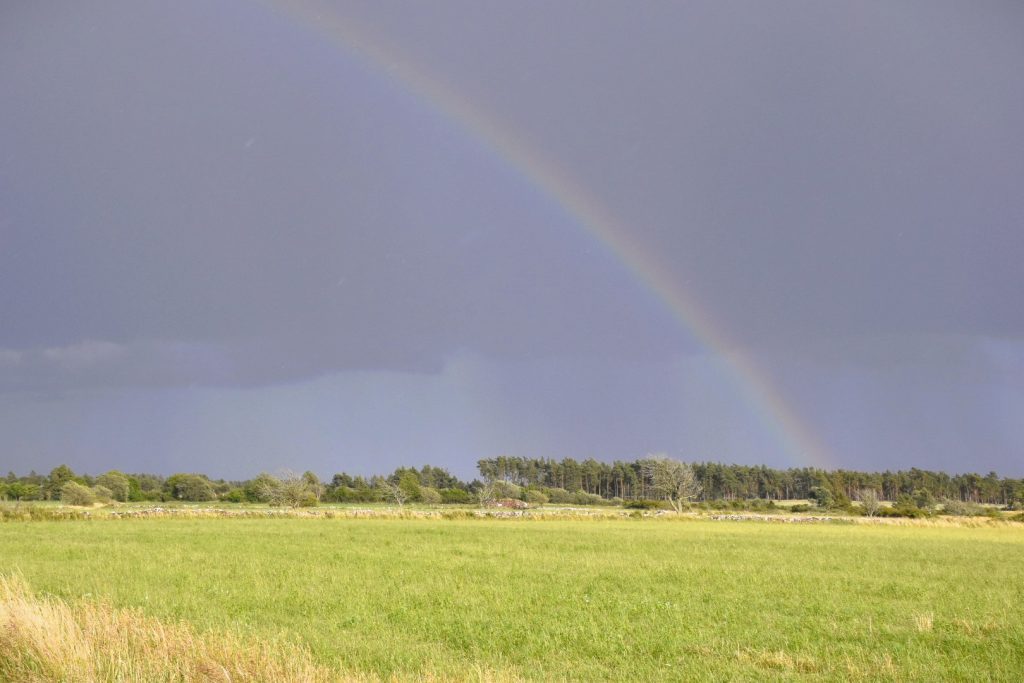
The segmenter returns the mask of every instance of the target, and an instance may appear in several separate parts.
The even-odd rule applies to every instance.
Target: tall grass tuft
[[[131,610],[120,610],[101,603],[69,604],[56,599],[35,595],[21,577],[0,577],[0,680],[22,683],[49,681],[73,683],[95,683],[108,681],[173,682],[181,681],[224,682],[291,681],[307,683],[345,679],[315,664],[307,651],[297,646],[281,643],[245,642],[231,635],[198,634],[185,625],[163,623]]]

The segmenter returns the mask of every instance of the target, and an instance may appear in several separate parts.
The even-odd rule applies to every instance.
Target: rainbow
[[[618,260],[644,288],[664,304],[684,330],[718,357],[746,401],[797,464],[829,469],[832,462],[825,447],[779,392],[765,372],[728,340],[714,320],[686,291],[678,287],[669,269],[633,240],[628,229],[599,200],[553,160],[515,135],[512,127],[502,123],[499,117],[481,108],[368,29],[315,0],[264,0],[265,5],[369,66],[374,71],[389,78],[453,122],[565,211],[589,236]]]

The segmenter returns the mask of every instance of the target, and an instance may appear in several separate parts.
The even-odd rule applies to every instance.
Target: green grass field
[[[233,632],[257,639],[281,635],[309,646],[317,660],[345,673],[383,677],[472,679],[490,675],[542,680],[1023,680],[1024,671],[1024,527],[952,528],[774,524],[695,521],[495,521],[295,519],[248,520],[147,519],[126,521],[0,523],[0,574],[20,573],[36,591],[73,601],[104,599],[168,621],[184,620],[202,631]]]

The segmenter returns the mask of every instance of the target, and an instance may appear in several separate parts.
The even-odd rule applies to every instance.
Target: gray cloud
[[[882,333],[888,331],[1005,334],[1024,334],[1024,316],[1006,295],[1024,288],[1024,273],[1013,264],[1022,248],[1024,205],[1018,188],[1024,173],[1024,92],[1017,85],[1024,46],[1018,38],[1024,15],[1021,6],[1003,3],[976,7],[955,3],[833,3],[815,6],[793,3],[650,3],[638,12],[609,3],[568,4],[553,13],[528,3],[452,3],[445,12],[393,3],[362,3],[362,19],[406,52],[414,54],[513,125],[522,136],[557,157],[623,217],[635,239],[672,266],[678,279],[747,345],[780,336],[793,343],[814,335]]]
[[[249,384],[297,379],[340,369],[375,367],[435,371],[455,349],[470,348],[497,355],[666,352],[680,340],[657,303],[635,305],[639,288],[607,258],[592,255],[577,226],[460,131],[359,65],[309,43],[310,35],[251,10],[237,9],[244,23],[238,34],[181,24],[205,8],[186,3],[180,11],[140,4],[116,21],[84,20],[73,5],[44,26],[29,14],[21,30],[32,30],[38,40],[19,46],[18,57],[32,67],[3,74],[14,99],[25,104],[3,114],[13,152],[3,165],[8,187],[0,315],[19,324],[0,327],[0,345],[28,351],[101,339],[136,349],[114,375]],[[233,371],[189,371],[174,348],[196,344],[213,350]],[[278,33],[288,44],[276,48],[256,40],[263,32]],[[667,341],[628,330],[660,329]],[[59,100],[60,112],[42,109]],[[29,382],[24,368],[16,382]],[[157,365],[145,371],[143,357]]]
[[[843,423],[853,406],[862,428],[891,434],[871,447],[906,449],[929,411],[964,411],[962,444],[996,431],[1003,460],[1024,442],[999,416],[1013,413],[1020,390],[1024,232],[1024,91],[1018,86],[1024,62],[1024,10],[1018,3],[754,3],[481,2],[477,1],[310,3],[364,27],[395,59],[374,65],[271,6],[234,2],[5,3],[0,14],[0,320],[0,389],[13,397],[196,387],[261,391],[367,371],[443,378],[456,358],[477,357],[524,397],[540,384],[549,395],[579,398],[568,386],[587,373],[559,375],[560,363],[600,368],[624,387],[653,382],[704,353],[661,302],[547,193],[453,118],[401,82],[406,60],[490,114],[508,136],[543,151],[621,220],[621,239],[637,246],[720,323],[732,348],[751,356],[839,452],[854,453],[869,439]],[[673,420],[652,404],[680,388],[668,380],[634,409]],[[903,402],[919,412],[914,429],[884,419]],[[562,377],[561,384],[515,377],[522,363]],[[737,394],[721,397],[718,426],[737,416]],[[622,405],[593,397],[593,412],[608,416]]]

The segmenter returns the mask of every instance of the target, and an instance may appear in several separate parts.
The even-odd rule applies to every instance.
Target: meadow
[[[301,656],[336,679],[531,680],[1021,680],[1024,676],[1024,525],[1003,523],[980,527],[770,523],[658,519],[579,520],[281,519],[144,519],[0,524],[0,574],[26,584],[42,599],[78,607],[100,604],[198,633],[200,639],[280,644],[289,657]]]

